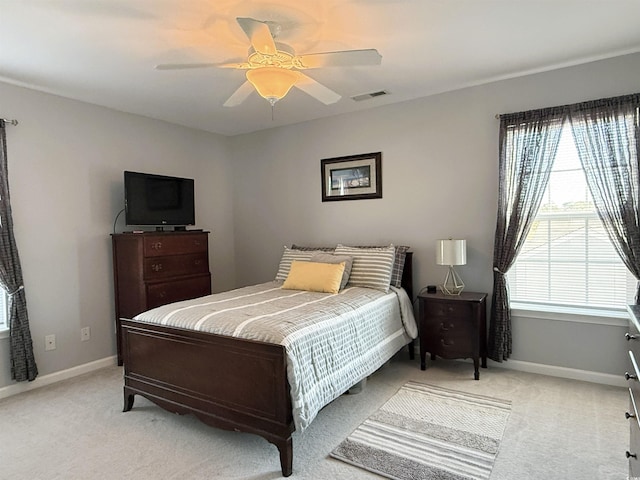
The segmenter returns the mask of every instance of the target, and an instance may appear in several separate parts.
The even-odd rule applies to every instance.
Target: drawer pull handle
[[[455,342],[451,341],[452,342],[447,342],[446,339],[441,339],[441,344],[444,346],[450,346],[454,345]]]
[[[167,294],[166,291],[162,291],[158,293],[158,297],[161,298],[165,298]]]
[[[448,327],[442,322],[441,323],[441,330],[444,331],[448,331],[452,329],[453,329],[454,325],[453,324],[449,324]]]
[[[162,249],[162,242],[155,242],[151,244],[151,248],[155,250],[159,250]]]
[[[633,454],[628,451],[626,451],[625,456],[626,454],[626,458],[630,458],[631,457],[637,459],[637,454]]]
[[[637,415],[627,412],[625,412],[625,415],[626,419],[633,418],[637,417],[635,416]]]
[[[202,264],[203,263],[202,260],[198,260],[200,259],[194,261],[194,265],[198,266]]]
[[[635,379],[637,379],[637,376],[633,374],[630,374],[627,372],[626,371],[624,375],[626,380]]]
[[[627,341],[634,340],[638,339],[636,335],[633,335],[627,332],[626,334],[625,332],[625,337]]]
[[[163,265],[160,263],[156,264],[152,264],[152,267],[151,267],[153,271],[158,272],[162,270],[163,270]]]

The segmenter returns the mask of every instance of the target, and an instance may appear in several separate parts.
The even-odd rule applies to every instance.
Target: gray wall
[[[19,125],[7,128],[10,187],[16,239],[21,257],[35,354],[41,376],[115,355],[113,284],[110,235],[117,214],[124,206],[122,170],[131,170],[196,178],[196,219],[198,228],[211,230],[210,252],[214,291],[232,288],[235,283],[230,155],[226,138],[4,84],[0,84],[1,116],[19,119]],[[0,340],[0,387],[10,384],[8,338]],[[44,336],[56,334],[57,350],[44,351]],[[91,341],[80,343],[80,329],[85,326],[91,327]],[[123,232],[124,220],[122,214],[115,228]]]
[[[492,292],[492,255],[497,199],[498,114],[577,102],[640,91],[640,55],[631,55],[570,68],[493,83],[357,113],[235,137],[232,141],[234,160],[234,217],[238,282],[243,285],[274,277],[282,247],[286,244],[385,243],[407,244],[413,247],[415,262],[415,281],[418,287],[442,282],[446,268],[435,265],[435,243],[438,238],[467,238],[468,264],[457,269],[470,291]],[[587,370],[617,375],[625,369],[623,327],[517,317],[514,321],[514,360]],[[375,151],[383,153],[383,199],[321,203],[320,159]]]
[[[497,191],[497,121],[494,114],[575,102],[640,91],[640,54],[476,87],[367,111],[230,138],[218,136],[0,83],[1,115],[20,120],[20,126],[8,128],[10,181],[16,234],[22,260],[36,359],[42,376],[115,355],[110,237],[114,220],[123,205],[122,170],[129,169],[196,178],[197,227],[212,231],[210,253],[214,292],[274,278],[283,244],[295,242],[316,244],[393,242],[411,245],[415,254],[415,282],[418,287],[442,281],[446,269],[435,265],[435,240],[452,236],[468,239],[468,264],[458,269],[470,291],[492,291],[491,263]],[[515,317],[514,322],[514,360],[617,374],[625,369],[623,327]],[[320,159],[376,151],[383,152],[383,199],[321,203],[320,198]],[[9,384],[8,339],[0,340],[0,388]],[[44,352],[44,335],[56,333],[58,349]],[[80,343],[80,327],[91,326],[91,341]],[[116,230],[124,230],[122,216]]]

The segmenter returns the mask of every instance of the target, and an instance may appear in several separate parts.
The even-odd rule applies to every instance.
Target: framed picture
[[[382,198],[381,152],[325,159],[321,159],[322,191],[322,201],[353,200],[363,199]]]

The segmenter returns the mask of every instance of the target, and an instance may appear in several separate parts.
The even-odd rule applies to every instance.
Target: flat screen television
[[[128,171],[124,171],[125,213],[126,225],[153,226],[160,227],[165,226],[184,227],[190,225],[195,225],[194,179],[183,178]]]

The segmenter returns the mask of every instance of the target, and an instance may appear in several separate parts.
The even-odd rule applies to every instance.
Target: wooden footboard
[[[255,341],[225,337],[213,334],[166,327],[122,319],[121,327],[124,367],[124,412],[129,411],[133,406],[135,394],[141,395],[168,411],[180,414],[193,414],[203,422],[219,428],[258,434],[279,448],[283,476],[292,474],[292,433],[294,429],[284,347]]]

